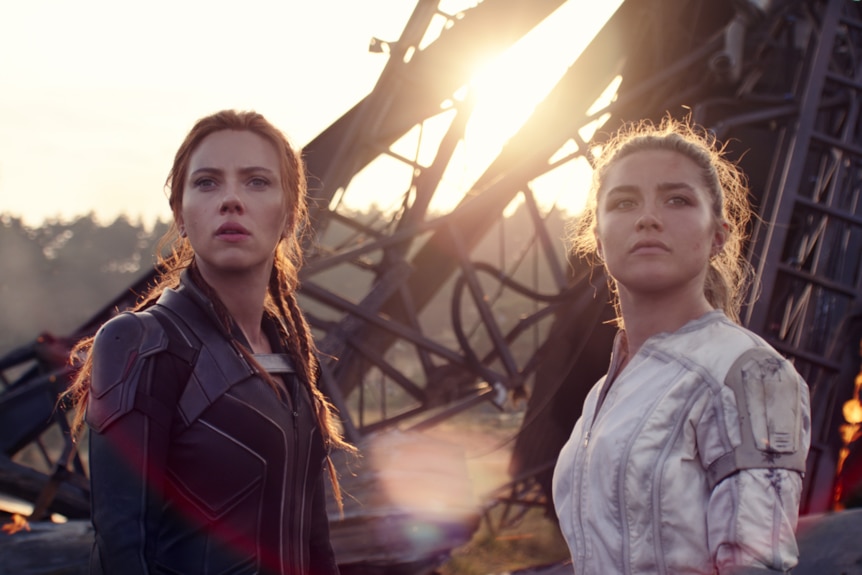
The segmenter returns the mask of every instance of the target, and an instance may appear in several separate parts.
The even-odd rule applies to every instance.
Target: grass
[[[525,512],[517,522],[507,521],[505,527],[500,524],[504,511],[502,503],[492,506],[469,542],[453,551],[450,559],[435,572],[439,575],[487,575],[507,573],[517,570],[565,561],[569,558],[569,553],[555,520],[547,517],[544,508],[534,507]],[[464,447],[475,491],[488,505],[492,501],[484,498],[510,480],[507,470],[511,455],[512,439],[519,429],[522,414],[510,411],[503,413],[493,409],[471,411],[443,422],[428,433],[440,439],[455,442]]]
[[[517,525],[500,530],[497,529],[502,511],[498,506],[490,511],[490,521],[486,518],[471,540],[465,545],[453,551],[451,559],[436,572],[442,575],[483,575],[507,573],[521,569],[565,561],[569,558],[568,550],[555,522],[546,517],[542,509],[532,509],[526,513]]]

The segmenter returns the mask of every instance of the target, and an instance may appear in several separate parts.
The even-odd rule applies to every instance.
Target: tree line
[[[153,266],[154,247],[169,225],[160,221],[148,228],[141,223],[133,223],[124,215],[107,225],[100,225],[91,213],[69,221],[47,221],[40,227],[28,227],[20,218],[0,214],[0,259],[3,269],[0,279],[0,355],[18,346],[27,344],[44,331],[59,335],[71,333]]]
[[[0,213],[0,260],[4,269],[0,275],[0,357],[18,346],[30,344],[42,331],[61,336],[70,334],[152,268],[157,242],[169,228],[169,223],[160,221],[148,226],[122,215],[107,225],[100,224],[91,213],[68,221],[50,220],[37,227],[28,226],[20,218]],[[532,227],[525,209],[520,209],[505,220],[502,236],[504,245],[501,250],[511,257],[518,253],[531,234]],[[492,262],[499,258],[500,241],[490,233],[474,255],[476,259]],[[562,237],[566,214],[552,212],[545,225],[554,240]],[[373,221],[381,216],[373,207],[367,212],[351,214],[358,220]]]

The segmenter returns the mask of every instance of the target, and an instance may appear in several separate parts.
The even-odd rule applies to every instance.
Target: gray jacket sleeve
[[[736,449],[712,464],[710,477],[713,485],[707,512],[709,544],[718,572],[723,575],[763,572],[786,573],[797,564],[799,555],[795,534],[802,488],[802,477],[810,441],[810,411],[808,387],[789,362],[769,348],[756,348],[740,357],[729,372],[725,383],[732,393],[725,393],[725,417]],[[713,473],[720,466],[720,473]]]

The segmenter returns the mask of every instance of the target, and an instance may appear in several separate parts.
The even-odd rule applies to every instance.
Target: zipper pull
[[[588,430],[585,436],[584,441],[584,447],[586,448],[588,445],[591,435],[591,430]]]

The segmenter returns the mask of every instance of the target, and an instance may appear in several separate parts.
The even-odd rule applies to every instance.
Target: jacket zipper
[[[614,342],[614,352],[611,363],[602,388],[599,394],[589,427],[584,435],[583,447],[577,450],[581,455],[575,459],[578,468],[576,493],[578,498],[577,504],[578,508],[577,519],[578,537],[581,542],[580,558],[573,558],[573,564],[576,560],[582,564],[574,571],[581,572],[586,562],[587,545],[583,523],[583,479],[586,466],[586,462],[589,457],[588,451],[593,429],[611,387],[620,374],[627,355],[618,352],[618,348],[622,348],[620,338],[624,336],[620,332]]]

